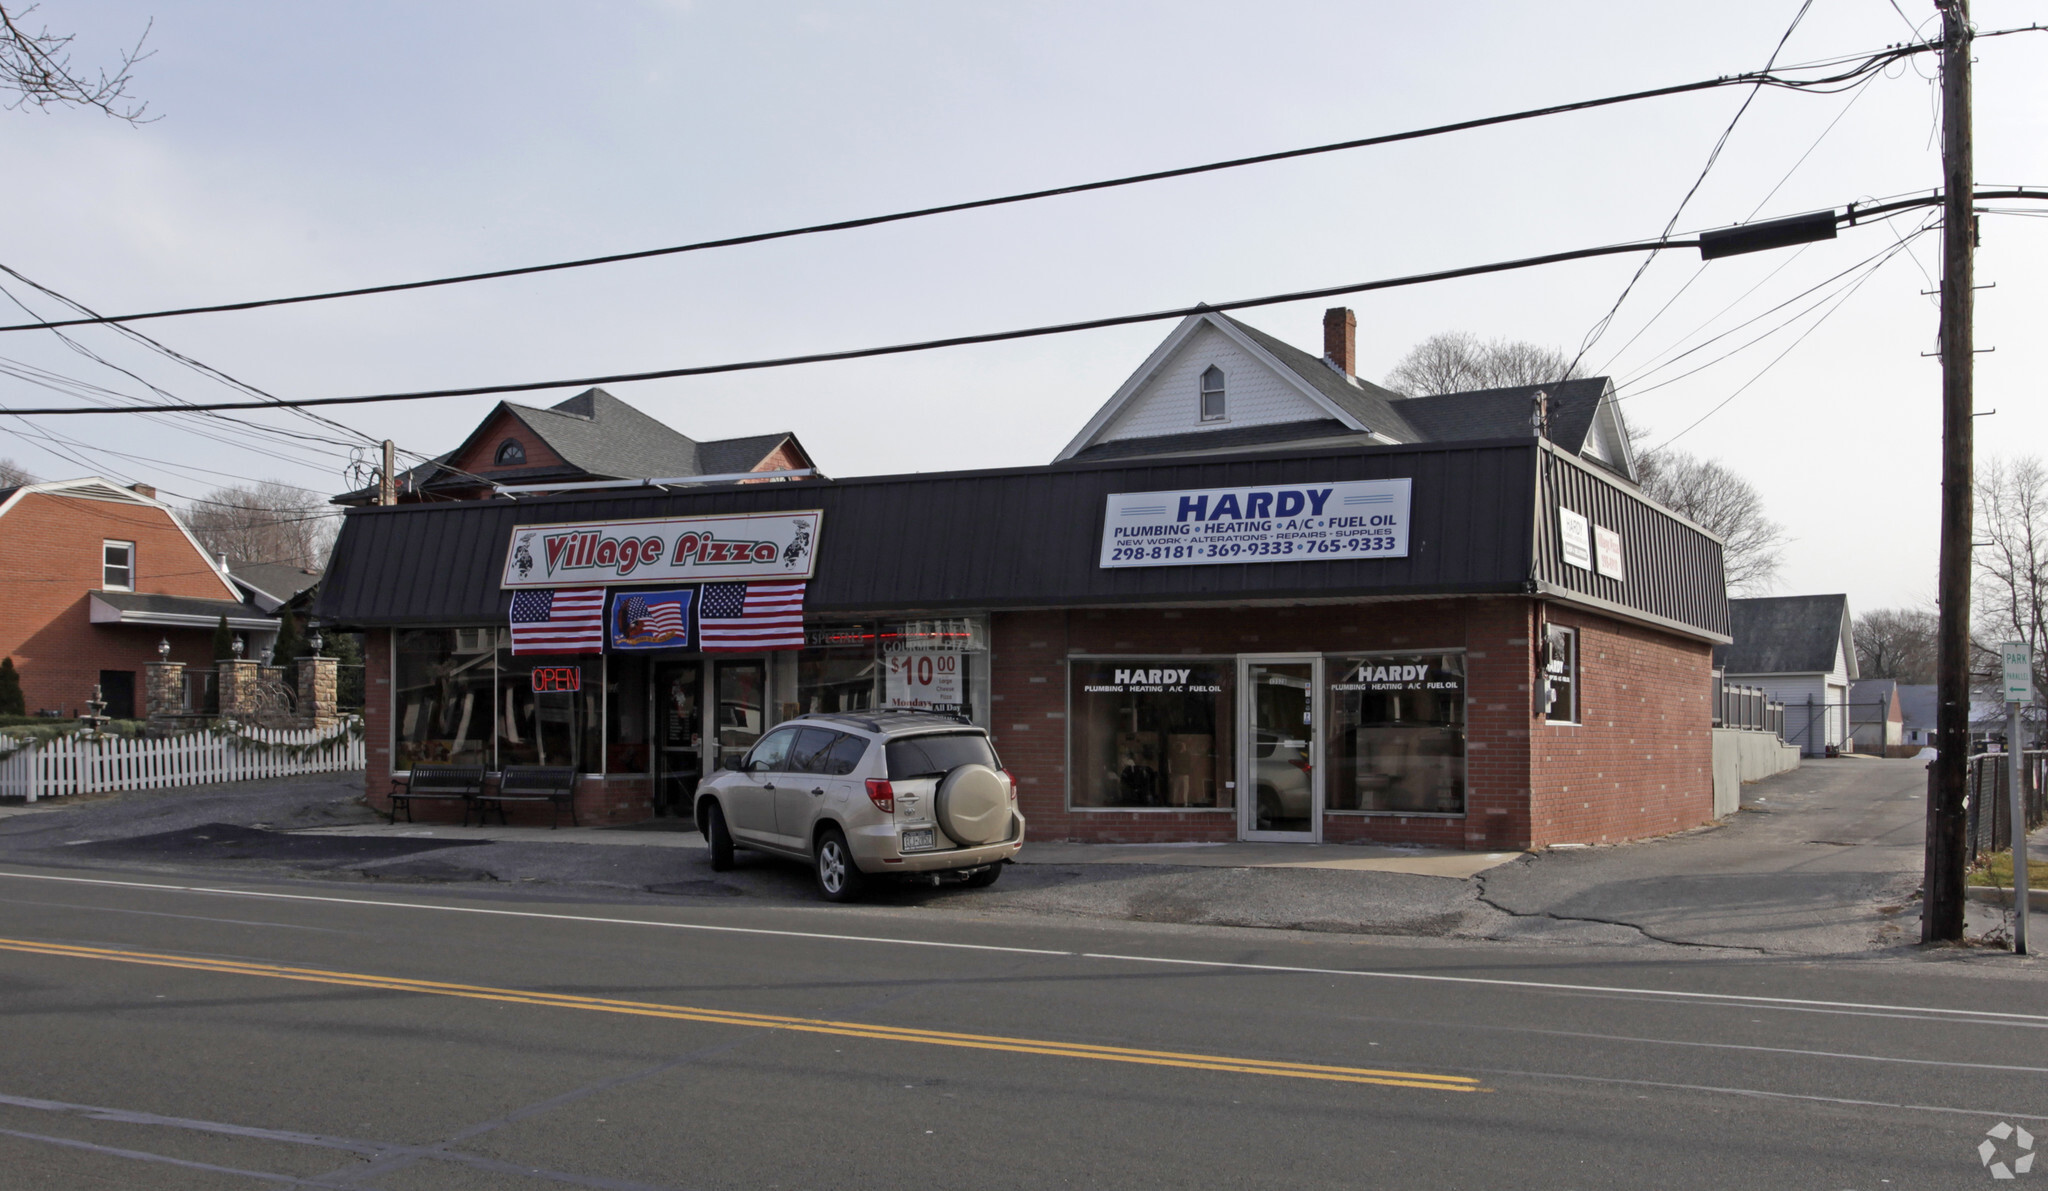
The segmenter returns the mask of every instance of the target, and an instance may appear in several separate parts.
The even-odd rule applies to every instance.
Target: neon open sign
[[[547,667],[535,667],[531,672],[531,685],[534,693],[566,692],[579,692],[581,685],[581,669],[574,666],[551,666]]]

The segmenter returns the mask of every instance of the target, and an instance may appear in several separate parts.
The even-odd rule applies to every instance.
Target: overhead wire
[[[1752,87],[1712,147],[1700,172],[1680,200],[1659,237],[1669,237],[1685,209],[1712,171],[1734,130],[1763,88],[1761,83]],[[1560,376],[1560,381],[1573,376],[1586,355],[1604,334],[1658,254],[1653,251],[1643,259],[1605,315],[1587,331],[1578,350]],[[1770,55],[1762,74],[1768,75],[1785,46],[1811,7],[1813,0],[1802,0],[1802,4]]]
[[[1844,287],[1832,306],[1824,312],[1782,351],[1749,379],[1677,433],[1643,454],[1643,459],[1667,449],[1720,411],[1753,386],[1795,350],[1836,312],[1891,260],[1904,251],[1906,245],[1900,244],[1892,247],[1852,285]]]
[[[661,247],[408,281],[242,301],[6,325],[0,325],[0,332],[129,322],[212,313],[222,313],[401,292],[597,266],[837,232],[1124,187],[1432,137],[1650,99],[1733,86],[1751,86],[1751,98],[1764,87],[1828,94],[1839,91],[1879,72],[1895,60],[1927,51],[1926,46],[1891,46],[1879,51],[1820,61],[1784,70],[1841,70],[1807,79],[1774,73],[1776,54],[1764,70],[1641,90],[1359,138],[971,200]]]

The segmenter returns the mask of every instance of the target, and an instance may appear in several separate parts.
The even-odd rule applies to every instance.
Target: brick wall
[[[89,592],[102,588],[102,542],[109,539],[135,542],[136,591],[221,600],[236,598],[204,555],[197,551],[164,510],[155,507],[28,492],[0,521],[0,540],[11,561],[0,581],[0,656],[11,656],[20,672],[27,707],[82,712],[102,669],[134,672],[137,714],[143,713],[147,664],[156,660],[159,640],[172,643],[171,659],[196,667],[212,664],[211,628],[172,628],[92,624],[89,619]]]
[[[1712,819],[1710,646],[1688,639],[1588,613],[1552,606],[1545,611],[1550,622],[1578,629],[1581,684],[1580,726],[1557,726],[1536,720],[1532,763],[1531,844],[1601,843],[1666,834],[1705,823]]]
[[[1535,601],[1504,597],[1288,608],[1082,611],[998,613],[992,617],[992,728],[1005,763],[1019,779],[1021,804],[1035,838],[1127,842],[1236,839],[1234,811],[1067,809],[1067,657],[1071,654],[1153,656],[1464,648],[1467,667],[1467,811],[1461,816],[1325,814],[1322,834],[1330,842],[1385,842],[1489,850],[1636,837],[1690,827],[1711,817],[1710,737],[1706,715],[1708,646],[1595,616],[1551,615],[1581,628],[1586,714],[1598,717],[1577,728],[1550,728],[1536,717],[1533,692]]]

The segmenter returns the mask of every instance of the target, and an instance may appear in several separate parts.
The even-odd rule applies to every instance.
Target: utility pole
[[[1937,720],[1935,742],[1938,753],[1929,790],[1923,886],[1922,942],[1960,940],[1964,934],[1966,800],[1970,709],[1970,605],[1973,564],[1973,257],[1975,233],[1970,71],[1971,51],[1968,0],[1936,0],[1944,28],[1942,78],[1944,229],[1940,340],[1943,406],[1942,508],[1938,592]]]
[[[378,474],[377,505],[387,506],[396,504],[396,495],[394,471],[394,444],[392,440],[383,440],[381,446],[381,468]]]

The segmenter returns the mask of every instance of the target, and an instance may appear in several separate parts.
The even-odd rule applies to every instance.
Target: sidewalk
[[[1520,852],[1485,853],[1377,846],[1247,843],[1145,845],[1042,842],[1028,839],[1016,862],[1029,865],[1143,865],[1214,868],[1322,869],[1395,873],[1462,880],[1516,859]],[[474,826],[380,822],[300,829],[293,834],[439,840],[466,843],[480,841],[542,845],[553,843],[703,849],[704,838],[681,820],[658,820],[651,824],[629,828],[612,827]]]

